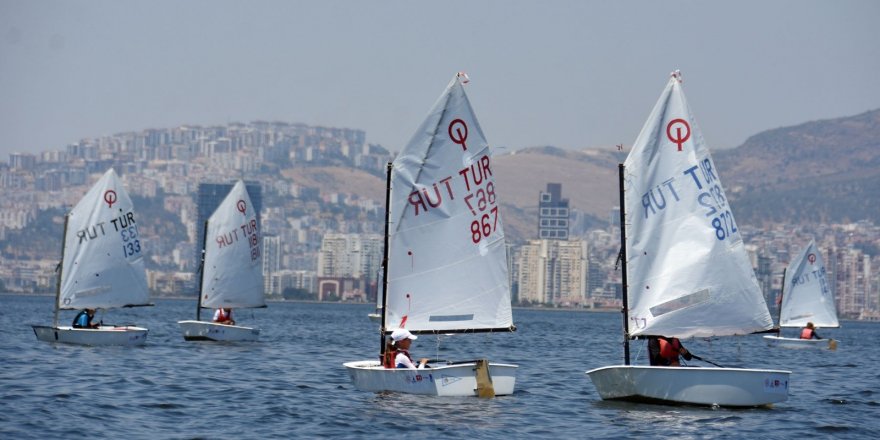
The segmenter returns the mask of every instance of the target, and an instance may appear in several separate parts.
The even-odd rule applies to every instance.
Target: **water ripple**
[[[725,365],[791,369],[790,400],[770,408],[737,410],[633,404],[601,401],[584,371],[621,362],[620,314],[610,314],[514,310],[518,331],[512,334],[481,334],[440,338],[421,336],[412,350],[420,357],[463,359],[480,352],[493,360],[519,364],[516,394],[490,400],[424,397],[389,393],[363,393],[354,389],[342,362],[375,357],[377,327],[366,318],[370,306],[273,303],[268,308],[238,315],[264,329],[257,344],[221,344],[184,342],[175,321],[191,318],[193,306],[189,301],[158,300],[154,310],[128,309],[111,312],[114,320],[139,322],[151,329],[146,345],[139,348],[65,346],[38,342],[27,324],[51,322],[51,297],[0,296],[6,313],[0,314],[0,397],[0,438],[35,439],[70,437],[77,427],[88,427],[89,437],[198,439],[205,438],[345,438],[429,436],[433,438],[659,438],[776,438],[821,437],[871,438],[879,428],[880,373],[871,367],[880,361],[875,342],[880,338],[880,324],[847,322],[834,336],[847,342],[836,351],[772,350],[756,337],[699,339],[684,342],[692,351]],[[644,344],[634,342],[633,353],[644,363]]]

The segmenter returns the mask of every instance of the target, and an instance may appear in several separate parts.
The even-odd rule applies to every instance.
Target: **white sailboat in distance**
[[[816,328],[839,328],[835,299],[826,275],[824,263],[815,241],[811,240],[809,244],[791,261],[784,273],[783,280],[782,301],[780,307],[779,328],[802,328],[811,322]],[[783,337],[779,335],[767,335],[763,338],[769,345],[790,348],[827,348],[836,350],[838,342],[834,339],[806,339]]]
[[[386,199],[385,254],[383,261],[384,304],[380,328],[380,360],[385,353],[385,337],[397,329],[406,329],[415,334],[464,333],[513,331],[505,241],[489,147],[463,88],[467,77],[460,73],[453,78],[409,143],[388,167]],[[483,359],[477,361],[433,362],[425,370],[386,368],[377,359],[344,363],[356,388],[363,391],[386,391],[439,396],[486,396],[511,394],[514,390],[517,365],[491,363]]]
[[[61,260],[57,282],[53,326],[32,325],[37,338],[42,341],[100,346],[107,345],[141,345],[145,343],[148,330],[138,326],[102,324],[95,328],[77,328],[59,325],[59,310],[88,309],[107,309],[150,305],[143,255],[144,247],[139,235],[132,201],[113,169],[109,169],[65,217]]]
[[[199,320],[202,308],[257,308],[266,307],[263,291],[263,279],[261,261],[261,240],[256,211],[243,181],[239,179],[205,224],[203,258],[197,307],[196,320],[178,321],[186,341],[253,341],[258,339],[260,332],[257,328],[203,321]]]
[[[587,372],[602,399],[655,403],[742,407],[764,406],[787,400],[790,371],[758,369],[641,366],[630,365],[629,340],[637,337],[660,336],[684,338],[750,334],[771,329],[773,323],[747,255],[714,164],[682,90],[680,73],[674,72],[624,163],[619,165],[621,206],[622,282],[624,305],[624,364],[595,369]]]

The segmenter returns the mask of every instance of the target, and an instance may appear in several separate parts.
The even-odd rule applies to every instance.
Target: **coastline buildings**
[[[517,274],[518,298],[521,303],[546,304],[565,306],[583,306],[587,304],[588,279],[589,268],[588,259],[588,246],[585,241],[541,240],[532,240],[519,248],[519,270]]]
[[[324,236],[318,258],[318,288],[317,292],[319,300],[332,297],[344,300],[375,301],[375,288],[378,282],[378,276],[382,260],[383,237],[379,235],[337,234],[330,233]]]
[[[340,173],[367,173],[382,177],[390,153],[380,146],[366,144],[364,131],[258,121],[217,126],[185,126],[129,132],[77,142],[57,151],[12,154],[0,167],[0,266],[1,287],[15,292],[53,291],[63,216],[97,177],[112,165],[136,201],[145,242],[149,285],[154,295],[193,295],[202,221],[210,214],[206,206],[199,209],[198,186],[206,182],[227,182],[238,177],[260,187],[260,208],[266,294],[276,297],[334,299],[372,302],[382,244],[358,250],[376,255],[369,267],[350,261],[332,261],[341,253],[330,249],[354,249],[355,236],[368,237],[382,233],[384,194],[369,196],[357,191],[339,192],[330,188]],[[507,242],[513,300],[549,306],[573,305],[615,308],[620,306],[620,270],[614,266],[619,247],[618,213],[611,212],[609,225],[589,228],[576,226],[574,209],[563,196],[561,184],[550,184],[538,194],[535,235],[522,243]],[[743,228],[743,236],[770,309],[774,312],[784,266],[810,238],[815,238],[824,255],[842,319],[880,318],[880,226],[870,221],[847,224],[780,224],[760,230]],[[325,238],[333,242],[332,234],[345,236],[346,245],[330,244],[321,258]],[[304,179],[308,168],[315,169],[319,178]]]

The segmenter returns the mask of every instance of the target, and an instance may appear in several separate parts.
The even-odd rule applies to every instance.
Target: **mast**
[[[61,280],[63,272],[64,255],[66,248],[66,234],[68,226],[69,217],[69,213],[65,215],[65,219],[62,238],[62,257],[56,269],[57,274],[56,285],[55,305],[54,310],[53,326],[56,330],[58,327],[60,302]]]
[[[393,162],[388,162],[386,166],[387,167],[386,188],[386,204],[385,219],[384,242],[383,257],[382,264],[383,272],[382,279],[383,293],[381,317],[380,330],[380,361],[384,358],[385,352],[385,320],[387,307],[388,291],[388,270],[389,248],[389,230],[390,208],[391,177],[393,166]]]
[[[202,290],[204,282],[204,269],[207,241],[208,221],[206,220],[204,225],[203,238],[203,248],[201,252],[201,259],[199,268],[200,272],[199,287],[197,291],[197,309],[196,320],[199,321],[200,317],[201,306]]]
[[[624,350],[625,365],[630,365],[630,351],[629,340],[628,317],[628,290],[626,244],[625,221],[624,179],[624,164],[619,162],[619,183],[620,217],[620,240],[621,244],[620,257],[622,268],[622,292],[623,308],[622,306],[623,322]]]

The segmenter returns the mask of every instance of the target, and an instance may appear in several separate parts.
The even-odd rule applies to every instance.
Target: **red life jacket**
[[[407,350],[399,349],[391,352],[392,353],[390,357],[385,359],[390,363],[386,364],[386,368],[397,368],[396,358],[398,354],[404,354],[412,363],[413,361],[410,355]],[[387,356],[387,351],[386,354]]]
[[[225,311],[225,309],[221,308],[217,310],[219,311],[219,313],[216,322],[221,322],[226,321],[231,319],[231,314],[232,316],[231,309],[229,314],[227,315]]]
[[[660,349],[660,355],[661,357],[670,361],[677,360],[679,356],[681,347],[680,341],[676,338],[670,338],[669,340],[662,338],[658,338]]]
[[[803,328],[800,337],[800,339],[812,339],[813,333],[813,329],[809,328]]]
[[[384,368],[396,368],[395,362],[397,351],[393,349],[389,350],[386,350],[384,354],[383,363]]]

